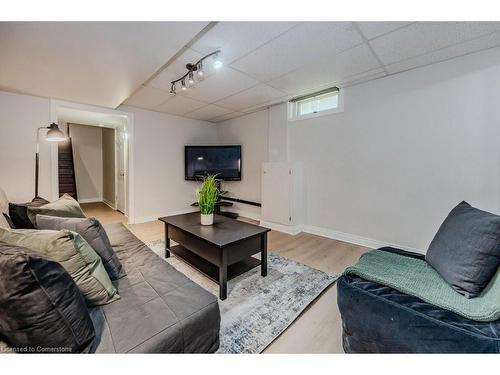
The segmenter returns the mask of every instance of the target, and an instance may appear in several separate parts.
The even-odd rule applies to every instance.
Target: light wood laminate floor
[[[264,353],[343,353],[341,339],[341,322],[336,300],[336,288],[334,284],[319,298],[305,310],[297,320],[266,349]],[[303,233],[294,236],[271,230],[268,237],[268,250],[280,255],[326,272],[335,273],[340,273],[349,265],[353,264],[368,249],[363,247],[314,235]],[[111,209],[103,203],[81,204],[87,215],[97,217],[102,223],[122,222],[139,238],[143,241],[149,241],[164,238],[164,224],[157,221],[140,224],[126,225],[126,218],[120,213]]]

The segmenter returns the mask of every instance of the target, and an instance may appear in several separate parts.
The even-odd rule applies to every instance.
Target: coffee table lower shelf
[[[209,262],[180,245],[170,246],[170,251],[209,278],[219,284],[219,267]],[[261,261],[251,256],[243,260],[228,266],[227,275],[227,280],[230,280],[260,265]]]

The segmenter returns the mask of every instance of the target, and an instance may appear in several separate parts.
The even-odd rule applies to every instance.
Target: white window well
[[[334,87],[314,93],[294,98],[289,101],[288,106],[288,119],[292,121],[310,118],[340,112],[342,111],[342,94],[338,87]]]

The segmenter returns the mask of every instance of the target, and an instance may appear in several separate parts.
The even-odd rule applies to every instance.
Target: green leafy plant
[[[211,214],[214,212],[215,204],[217,201],[219,193],[217,181],[216,176],[212,175],[208,175],[203,178],[201,187],[197,190],[196,194],[199,207],[202,214]]]

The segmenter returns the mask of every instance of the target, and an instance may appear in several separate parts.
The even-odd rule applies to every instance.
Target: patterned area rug
[[[260,267],[255,268],[228,282],[228,298],[223,301],[219,300],[221,315],[220,345],[218,353],[260,353],[282,333],[300,314],[303,310],[337,279],[339,275],[331,275],[285,258],[272,253],[268,253],[268,274],[265,278],[260,276]],[[218,285],[177,257],[164,258],[164,240],[158,240],[147,243],[149,247],[179,271],[210,292],[218,297]]]

